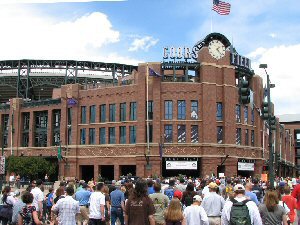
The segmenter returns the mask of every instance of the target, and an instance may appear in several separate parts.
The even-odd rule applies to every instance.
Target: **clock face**
[[[209,52],[213,58],[217,59],[218,60],[224,57],[225,55],[225,47],[223,43],[221,41],[217,40],[213,40],[211,41],[210,41],[208,46]]]

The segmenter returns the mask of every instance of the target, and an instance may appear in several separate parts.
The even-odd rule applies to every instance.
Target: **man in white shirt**
[[[193,198],[193,204],[185,208],[184,213],[184,217],[186,218],[187,224],[188,225],[209,225],[208,218],[206,213],[202,206],[200,206],[202,200],[201,196],[197,195],[196,194]]]
[[[36,182],[35,179],[32,183],[33,189],[32,188],[31,192],[34,198],[33,201],[32,205],[35,206],[39,216],[39,219],[42,219],[43,213],[43,206],[44,194],[41,190],[40,188],[42,184],[42,180],[38,179]]]
[[[233,205],[233,201],[237,202],[241,202],[240,203],[248,199],[246,198],[245,193],[245,188],[242,184],[238,184],[234,186],[233,190],[235,193],[236,197],[232,200],[226,201],[224,207],[222,211],[221,219],[222,225],[229,225],[230,223],[230,219],[231,209]],[[262,222],[258,208],[255,202],[251,201],[247,201],[245,205],[247,206],[251,222],[252,225],[262,225]]]
[[[92,193],[89,200],[90,204],[89,208],[90,212],[89,219],[89,225],[105,225],[104,207],[105,203],[105,195],[100,192],[102,191],[104,184],[102,183],[98,183],[96,186],[96,191]]]

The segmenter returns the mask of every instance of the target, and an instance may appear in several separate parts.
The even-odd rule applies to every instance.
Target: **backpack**
[[[246,204],[249,200],[248,199],[241,202],[238,202],[238,201],[234,199],[232,200],[233,204],[231,208],[230,216],[230,220],[229,224],[232,225],[251,225],[251,220],[248,208]]]
[[[174,189],[173,188],[169,188],[165,190],[165,195],[167,195],[169,199],[169,200],[173,200],[172,199],[174,195]]]
[[[192,193],[188,193],[186,197],[185,195],[184,204],[186,207],[191,205],[193,202],[193,198]]]

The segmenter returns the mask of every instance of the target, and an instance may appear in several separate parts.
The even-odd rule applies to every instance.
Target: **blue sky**
[[[220,16],[211,10],[212,0],[143,0],[81,2],[73,3],[68,2],[45,4],[19,4],[23,2],[44,2],[40,0],[0,0],[0,25],[2,29],[0,40],[0,60],[25,58],[66,59],[71,59],[116,62],[131,64],[148,61],[162,61],[162,51],[164,46],[192,46],[211,32],[211,20],[213,25],[213,32],[219,32],[225,35],[233,44],[240,54],[249,56],[252,60],[255,72],[265,77],[263,71],[257,68],[258,63],[268,63],[270,76],[276,87],[271,93],[275,103],[276,114],[295,113],[300,113],[300,104],[296,96],[300,95],[300,88],[298,88],[298,61],[300,49],[300,2],[296,0],[254,0],[250,1],[240,0],[227,0],[231,5],[231,13],[227,16]],[[19,3],[11,5],[12,1]]]

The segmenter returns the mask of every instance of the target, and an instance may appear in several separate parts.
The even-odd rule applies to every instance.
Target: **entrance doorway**
[[[128,176],[126,175],[131,174],[131,176],[135,176],[136,174],[136,165],[121,165],[120,168],[120,174],[123,176]]]
[[[93,177],[94,179],[94,166],[92,165],[83,165],[81,166],[80,167],[81,175],[81,179],[85,181],[86,182],[90,181]]]
[[[218,165],[217,168],[217,172],[216,176],[219,177],[220,172],[221,173],[225,174],[225,165]]]
[[[102,177],[104,181],[110,181],[114,180],[114,165],[101,165],[100,167],[99,165],[99,170]]]

